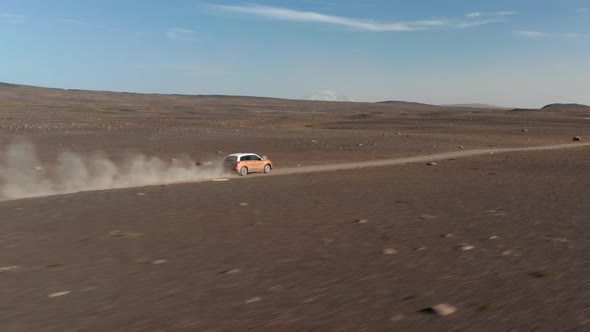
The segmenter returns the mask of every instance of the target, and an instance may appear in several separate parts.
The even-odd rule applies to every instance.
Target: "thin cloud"
[[[465,15],[465,17],[470,18],[474,18],[495,17],[500,17],[514,15],[518,12],[515,11],[501,11],[497,12],[492,12],[488,13],[480,12],[472,12]]]
[[[585,12],[590,11],[590,8],[578,8],[577,7],[576,12]]]
[[[531,38],[541,38],[548,37],[551,35],[550,34],[542,32],[536,31],[514,31],[513,33],[520,36]]]
[[[315,12],[301,11],[291,9],[258,5],[210,5],[211,7],[222,11],[240,13],[278,20],[304,22],[321,23],[338,25],[366,31],[378,32],[399,31],[411,31],[455,27],[470,27],[499,22],[499,20],[494,19],[466,22],[454,22],[451,20],[437,19],[413,21],[403,21],[387,23],[381,23],[369,20],[362,20],[358,19],[324,14]],[[504,16],[514,12],[499,12],[494,14],[497,16]]]
[[[191,41],[189,42],[197,41],[199,40],[199,36],[198,32],[192,30],[181,28],[172,28],[174,29],[169,29],[166,34],[169,38],[180,41]]]
[[[545,38],[550,37],[573,38],[585,38],[590,36],[586,34],[574,33],[549,33],[537,31],[513,31],[514,34],[520,36],[530,38]]]
[[[503,19],[487,19],[485,20],[476,20],[465,22],[458,23],[453,26],[453,27],[458,28],[467,28],[480,26],[493,23],[505,22],[507,20]]]
[[[26,18],[25,16],[9,13],[0,13],[0,22],[10,23],[17,24],[21,24],[25,23]]]

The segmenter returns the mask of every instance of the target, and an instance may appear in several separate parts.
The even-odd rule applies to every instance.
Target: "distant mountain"
[[[306,100],[325,101],[335,101],[350,102],[354,102],[355,100],[349,97],[340,94],[334,91],[330,90],[325,90],[313,94],[307,97]]]
[[[461,104],[445,104],[441,106],[454,107],[465,107],[470,108],[489,109],[510,109],[508,108],[490,104],[476,103],[463,103]]]
[[[551,110],[555,111],[568,110],[590,110],[590,106],[581,104],[569,103],[557,103],[553,104],[550,104],[543,107],[542,106],[542,110]]]
[[[437,105],[433,105],[424,103],[413,102],[403,101],[393,100],[390,100],[386,101],[381,101],[376,103],[383,104],[392,104],[407,105],[426,106],[433,107]]]

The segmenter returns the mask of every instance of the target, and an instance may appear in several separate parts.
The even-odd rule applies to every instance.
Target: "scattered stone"
[[[15,270],[19,268],[19,266],[8,266],[4,267],[0,267],[0,273],[2,272],[6,272]]]
[[[575,141],[581,141],[582,140],[580,136],[574,136],[572,140]]]
[[[455,234],[448,233],[446,234],[441,235],[441,237],[448,238],[455,236],[453,235]]]
[[[390,318],[390,321],[393,322],[397,322],[402,320],[406,317],[404,315],[398,314],[400,315],[396,315]]]
[[[526,129],[522,129],[522,132],[528,132],[528,129],[524,128]]]
[[[137,192],[137,196],[145,196],[146,194],[142,192],[138,193]]]
[[[152,261],[152,264],[157,265],[167,263],[168,261],[164,259],[160,259]]]
[[[494,310],[494,308],[491,304],[488,304],[484,305],[478,308],[479,311],[490,311]]]
[[[475,249],[475,246],[467,244],[461,244],[456,247],[456,250],[461,251],[467,251]]]
[[[420,312],[430,314],[435,314],[439,316],[447,316],[452,314],[456,312],[457,308],[449,304],[443,303],[442,304],[438,304],[431,307],[420,310]]]
[[[462,149],[464,148],[464,146],[460,146],[457,148]]]
[[[396,132],[396,135],[402,135],[402,133],[400,132]]]
[[[34,168],[36,171],[42,171],[45,169],[43,167],[39,166],[38,166]]]
[[[47,296],[51,298],[58,297],[66,295],[70,293],[70,291],[60,291],[62,292],[58,292],[50,294]]]
[[[368,221],[368,219],[358,219],[360,220],[355,220],[354,223],[363,224],[367,223]]]
[[[194,165],[199,166],[203,166],[204,164],[204,162],[198,161],[194,163],[196,164]]]
[[[65,265],[65,263],[61,262],[53,262],[55,263],[51,263],[45,266],[47,268],[57,268],[61,267]]]
[[[553,273],[548,271],[538,271],[530,273],[529,272],[529,276],[536,278],[541,278],[548,277],[552,275],[553,275]]]
[[[233,268],[235,269],[232,269],[220,272],[220,274],[228,274],[228,275],[240,273],[242,272],[242,270],[238,268]]]
[[[311,143],[315,143],[314,144],[319,142],[316,140],[311,140]]]
[[[422,251],[427,250],[427,247],[418,247],[413,250],[417,251]]]
[[[434,219],[437,217],[432,215],[426,214],[422,215],[421,214],[420,218],[426,220],[430,219]]]
[[[223,152],[219,150],[220,151],[215,152],[218,154],[222,154]]]
[[[115,230],[110,232],[106,235],[109,237],[116,237],[133,238],[137,238],[142,236],[144,234],[131,232],[127,232],[116,230]]]
[[[435,162],[429,162],[425,165],[430,166],[435,166],[438,164]]]
[[[381,254],[386,255],[391,255],[396,254],[399,252],[396,249],[392,248],[386,248],[381,250]]]
[[[238,204],[241,206],[246,206],[250,205],[246,202],[242,202]]]
[[[490,236],[489,238],[490,240],[494,240],[500,238],[498,236],[494,235],[495,236]]]
[[[363,147],[363,143],[358,143],[357,146],[361,147],[362,145]]]
[[[258,297],[252,297],[254,298],[250,298],[244,301],[246,302],[244,303],[248,304],[258,302],[262,300],[262,298]]]
[[[503,252],[502,255],[505,256],[510,256],[515,254],[515,251],[511,250],[507,250]]]

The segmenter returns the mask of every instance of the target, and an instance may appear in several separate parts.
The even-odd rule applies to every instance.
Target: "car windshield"
[[[230,156],[226,157],[225,161],[228,162],[232,162],[237,160],[237,157],[235,156]]]

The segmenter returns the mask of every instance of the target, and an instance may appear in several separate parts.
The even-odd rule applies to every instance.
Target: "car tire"
[[[246,167],[242,167],[239,172],[241,176],[244,176],[248,174],[248,168]]]
[[[263,169],[263,172],[266,174],[270,173],[272,169],[270,165],[271,164],[266,164]]]

